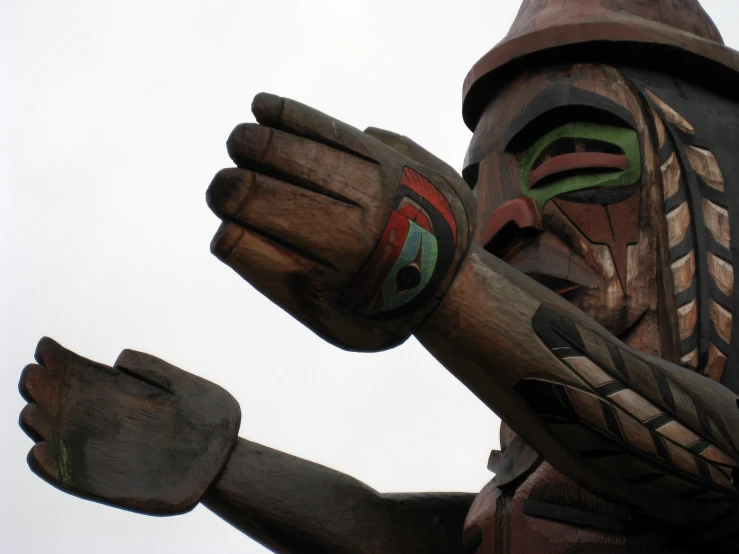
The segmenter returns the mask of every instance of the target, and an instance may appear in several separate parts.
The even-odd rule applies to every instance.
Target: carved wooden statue
[[[27,402],[20,424],[36,442],[27,459],[36,474],[66,492],[125,509],[157,515],[184,513],[200,502],[274,552],[315,553],[639,554],[739,552],[739,327],[733,323],[734,258],[739,230],[739,53],[726,48],[716,28],[696,0],[525,0],[509,35],[475,65],[464,84],[464,119],[473,132],[462,176],[407,138],[371,127],[363,132],[292,100],[260,93],[251,106],[258,123],[238,125],[226,143],[236,167],[219,171],[207,191],[208,205],[224,221],[212,242],[213,254],[325,340],[349,350],[373,351],[396,347],[413,334],[439,361],[502,418],[501,452],[493,451],[488,462],[496,477],[478,494],[381,494],[345,475],[237,437],[241,415],[236,401],[219,387],[146,354],[125,350],[111,367],[89,361],[45,338],[38,344],[35,363],[23,370],[20,387]]]

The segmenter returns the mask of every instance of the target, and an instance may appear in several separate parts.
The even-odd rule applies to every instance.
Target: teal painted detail
[[[524,194],[535,201],[541,210],[550,199],[565,193],[600,186],[617,187],[637,184],[641,176],[641,160],[638,135],[633,129],[590,123],[568,123],[549,132],[543,136],[524,154],[521,165],[521,186]],[[598,140],[612,144],[622,149],[629,162],[629,167],[624,171],[614,171],[586,173],[567,176],[547,184],[529,189],[529,176],[533,165],[543,151],[554,142],[562,138]]]
[[[409,221],[409,232],[402,250],[392,269],[388,275],[383,285],[382,292],[383,306],[381,311],[386,311],[398,308],[413,300],[425,287],[431,278],[436,264],[438,253],[437,239],[432,233],[413,222]],[[421,255],[419,267],[421,274],[421,278],[419,284],[413,288],[399,291],[396,282],[397,275],[399,271],[413,262],[418,258],[419,249],[421,249]]]

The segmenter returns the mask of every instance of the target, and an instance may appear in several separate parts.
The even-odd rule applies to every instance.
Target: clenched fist
[[[268,297],[327,340],[346,349],[372,351],[392,347],[405,340],[432,309],[446,290],[470,244],[474,201],[468,186],[451,168],[406,138],[379,130],[360,131],[297,102],[262,93],[255,98],[251,108],[258,123],[237,125],[228,140],[228,153],[238,167],[219,171],[206,193],[209,206],[224,221],[210,245],[213,253]]]

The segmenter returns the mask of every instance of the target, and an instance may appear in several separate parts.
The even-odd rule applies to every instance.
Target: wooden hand
[[[470,242],[473,199],[469,188],[451,169],[416,145],[402,153],[389,145],[397,135],[375,130],[376,138],[294,101],[260,93],[251,106],[258,123],[237,125],[227,142],[229,154],[239,167],[219,171],[206,193],[209,206],[224,221],[211,245],[213,253],[268,297],[327,340],[344,348],[369,351],[392,347],[405,340],[430,311],[449,284]]]
[[[80,357],[47,337],[39,342],[35,356],[38,364],[29,364],[22,373],[19,389],[28,404],[20,414],[20,425],[36,443],[28,454],[28,463],[36,474],[63,491],[95,501],[138,512],[161,515],[181,513],[194,507],[223,468],[235,443],[240,420],[238,403],[224,389],[151,356],[128,350],[123,351],[112,368]]]

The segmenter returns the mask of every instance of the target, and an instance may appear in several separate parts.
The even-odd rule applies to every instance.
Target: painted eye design
[[[613,203],[622,201],[634,191],[624,188],[637,183],[641,176],[641,161],[638,136],[634,129],[594,123],[566,123],[543,135],[523,154],[521,164],[521,185],[523,193],[534,200],[541,210],[548,200],[564,195],[571,196],[570,200],[591,203]]]
[[[576,175],[582,173],[601,173],[611,171],[627,171],[629,164],[629,160],[621,148],[609,142],[595,139],[562,137],[549,144],[539,155],[533,163],[529,176],[529,188],[545,185],[570,175]]]
[[[421,284],[422,278],[421,270],[416,265],[408,265],[398,271],[396,275],[396,285],[398,290],[400,291],[412,289]]]
[[[387,225],[375,250],[346,293],[344,300],[348,306],[363,315],[390,317],[408,313],[424,303],[433,293],[448,271],[453,259],[457,238],[457,227],[450,204],[439,190],[427,179],[411,168],[405,167],[402,173],[400,184]]]

